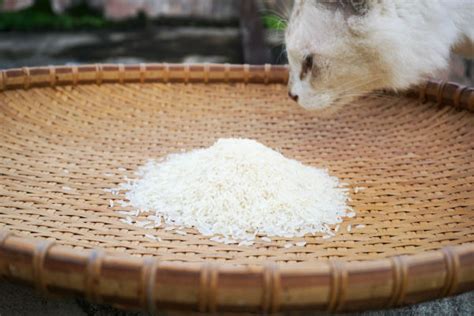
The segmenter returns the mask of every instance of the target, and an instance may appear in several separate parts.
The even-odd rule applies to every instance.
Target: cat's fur
[[[335,103],[347,103],[353,98],[363,93],[382,88],[403,89],[420,82],[435,71],[446,67],[451,49],[464,47],[464,52],[474,54],[472,43],[474,43],[474,0],[296,0],[285,35],[287,51],[290,67],[289,91],[299,104],[308,109],[323,108]]]

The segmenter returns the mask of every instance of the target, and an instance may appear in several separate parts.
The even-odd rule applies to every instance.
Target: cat
[[[296,0],[293,7],[285,34],[286,47],[290,69],[289,84],[289,96],[306,109],[323,109],[335,104],[345,104],[365,93],[380,89],[402,90],[420,82],[436,71],[447,66],[451,48],[474,58],[474,0],[307,0]]]

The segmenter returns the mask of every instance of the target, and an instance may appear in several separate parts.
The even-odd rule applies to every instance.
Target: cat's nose
[[[289,90],[288,95],[289,97],[296,102],[298,101],[298,95],[296,95],[292,94]]]

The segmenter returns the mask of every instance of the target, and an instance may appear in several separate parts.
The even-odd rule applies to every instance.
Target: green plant
[[[100,14],[91,10],[85,5],[80,5],[62,15],[57,15],[52,11],[49,0],[37,0],[34,5],[27,9],[16,12],[4,12],[0,13],[0,31],[20,30],[21,31],[32,31],[40,29],[51,29],[68,30],[80,28],[101,28],[112,23],[107,21]],[[0,5],[4,1],[0,0]]]
[[[280,17],[274,14],[267,14],[269,15],[265,15],[262,17],[264,26],[267,28],[281,31],[285,29],[287,25],[286,21]]]

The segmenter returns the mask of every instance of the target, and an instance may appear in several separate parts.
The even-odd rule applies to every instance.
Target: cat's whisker
[[[283,48],[277,58],[276,62],[279,63],[282,57],[282,56],[286,55],[286,50],[287,49]]]
[[[279,10],[281,16],[287,21],[289,20],[292,12],[293,6],[289,1],[285,1],[283,2],[279,2],[281,3],[277,5],[277,9]]]
[[[283,12],[277,12],[282,10],[281,9],[277,7],[275,11],[275,9],[268,8],[268,4],[264,4],[265,7],[261,8],[259,11],[261,15],[268,15],[272,16],[277,19],[276,20],[276,27],[277,28],[268,30],[276,40],[278,44],[274,44],[272,48],[276,48],[280,45],[284,44],[284,34],[283,30],[287,28],[286,27],[288,23],[288,17],[289,15]]]
[[[383,97],[396,98],[396,96],[390,95],[386,93],[382,92],[372,91],[367,91],[365,92],[358,92],[344,93],[340,93],[336,94],[340,97],[349,96],[355,97],[372,96],[378,96]]]
[[[287,16],[283,13],[275,11],[277,10],[267,8],[263,8],[258,10],[260,14],[265,15],[265,14],[269,15],[273,15],[274,17],[278,18],[278,23],[280,23],[283,25],[278,25],[279,27],[282,26],[286,27],[286,26],[288,23],[288,16]]]
[[[338,93],[336,94],[337,96],[330,107],[339,106],[338,108],[343,105],[346,105],[358,99],[363,98],[377,97],[378,99],[389,100],[395,100],[396,98],[395,96],[389,95],[388,94],[376,91],[371,91],[373,92],[365,92],[343,93]]]
[[[288,21],[289,18],[291,13],[292,7],[292,5],[290,1],[278,1],[272,3],[276,4],[275,9],[275,11],[278,11],[280,18],[281,16],[284,20]],[[266,4],[269,5],[271,4]]]
[[[351,89],[351,85],[359,84],[356,86],[360,86],[360,83],[367,84],[372,83],[381,79],[383,77],[381,76],[375,76],[369,79],[363,78],[362,78],[354,80],[351,80],[342,84],[337,86],[337,89],[338,87],[339,91],[343,91],[347,89]],[[339,90],[342,88],[344,88],[344,90]]]
[[[319,109],[316,110],[317,115],[321,117],[329,117],[337,113],[341,113],[338,111],[346,105],[347,104],[333,103],[331,105],[323,108]]]
[[[392,100],[396,99],[396,97],[380,94],[381,95],[376,95],[369,93],[367,94],[357,94],[343,95],[338,97],[337,100],[341,100],[348,99],[354,100],[358,99],[363,98],[377,97],[379,99],[383,99]]]
[[[337,98],[336,99],[331,105],[330,107],[337,106],[343,106],[348,105],[352,102],[357,100],[361,97],[366,97],[366,96],[370,97],[370,95],[344,95],[346,96],[341,96]],[[378,98],[391,101],[396,100],[396,98],[387,96],[378,96]]]
[[[356,84],[352,84],[355,82],[353,81],[352,81],[350,86],[346,85],[345,84],[344,89],[338,89],[336,90],[336,94],[340,95],[341,94],[345,94],[355,90],[355,89],[363,87],[369,86],[380,79],[380,77],[373,77],[372,79],[368,80],[361,81]]]
[[[273,48],[282,47],[282,52],[280,53],[286,53],[286,49],[284,49],[284,37],[281,38],[277,38],[276,43],[275,43],[271,45],[270,44],[270,48]],[[272,31],[272,33],[276,34],[278,36],[282,35],[277,31]]]

